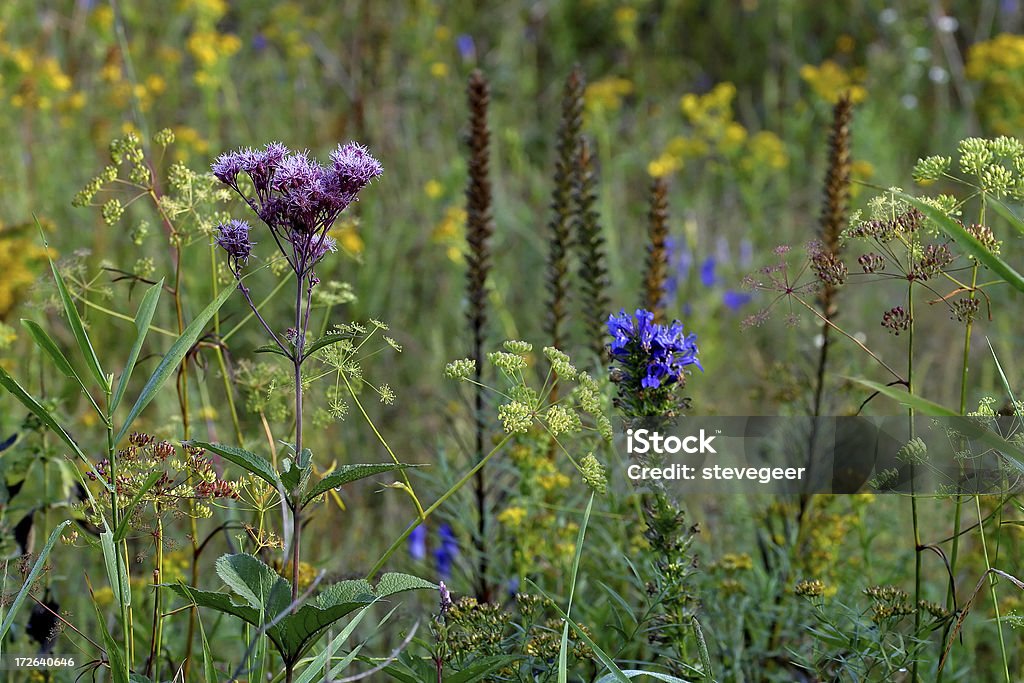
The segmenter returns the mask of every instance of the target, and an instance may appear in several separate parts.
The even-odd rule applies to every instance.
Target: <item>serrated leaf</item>
[[[620,672],[630,679],[640,676],[645,676],[669,683],[691,683],[685,679],[679,678],[665,673],[640,670],[623,670]],[[598,680],[597,683],[610,683],[613,681],[618,680],[614,674],[607,674]]]
[[[299,467],[295,464],[291,458],[283,458],[281,462],[279,475],[281,480],[284,485],[286,491],[290,493],[296,489],[300,483],[302,476],[302,472]]]
[[[918,209],[941,230],[953,239],[960,248],[986,266],[1005,280],[1018,291],[1024,292],[1024,277],[1005,261],[994,254],[960,224],[947,216],[940,210],[915,197],[906,194],[898,193],[900,197]]]
[[[147,290],[140,305],[134,320],[136,331],[136,338],[123,371],[120,376],[112,404],[111,413],[116,409],[122,400],[141,351],[144,341],[148,333],[164,283],[162,279]]]
[[[271,463],[258,455],[244,449],[230,445],[198,441],[189,441],[185,444],[197,446],[214,453],[241,467],[247,471],[261,478],[276,489],[280,486],[281,482],[277,474],[273,469]]]
[[[315,600],[300,607],[295,613],[284,616],[273,626],[265,632],[287,662],[296,662],[324,630],[354,611],[385,597],[404,591],[427,588],[436,589],[436,585],[418,578],[402,574],[384,574],[376,590],[365,580],[342,581],[324,588]],[[291,584],[254,557],[240,554],[221,557],[217,563],[218,575],[249,604],[237,605],[227,594],[202,591],[180,584],[170,586],[174,591],[198,605],[236,616],[258,628],[286,613],[290,605]],[[259,595],[266,595],[265,609],[253,607],[260,604]]]
[[[353,464],[340,466],[326,475],[312,487],[303,500],[304,505],[317,496],[330,490],[361,479],[386,472],[419,466],[418,465],[387,463],[377,464]]]
[[[115,439],[115,444],[120,442],[128,432],[133,422],[153,399],[162,386],[177,369],[181,362],[198,340],[209,322],[234,291],[234,288],[225,288],[187,327],[164,356],[146,383],[136,402],[131,409],[121,429]]]
[[[291,600],[291,585],[270,567],[254,556],[243,553],[223,555],[215,563],[217,576],[253,608],[271,616],[289,607]]]
[[[343,643],[349,638],[356,627],[368,613],[369,606],[363,608],[329,644],[309,663],[300,676],[296,679],[294,683],[312,683],[318,674],[328,668],[328,663]],[[337,671],[342,669],[355,658],[362,646],[360,645],[353,649],[333,670]]]

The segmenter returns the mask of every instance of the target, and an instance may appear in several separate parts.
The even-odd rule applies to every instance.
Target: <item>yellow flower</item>
[[[442,184],[434,178],[425,183],[424,188],[424,192],[429,199],[436,200],[443,194],[444,188]]]
[[[96,605],[100,607],[105,607],[109,605],[113,602],[113,592],[111,587],[107,586],[104,586],[94,591],[93,598]]]
[[[856,43],[853,37],[848,34],[841,34],[836,41],[836,50],[841,53],[851,53],[854,49]]]
[[[682,168],[682,160],[668,152],[664,152],[657,158],[649,162],[647,170],[649,175],[655,178],[662,178],[670,175]]]
[[[610,111],[618,110],[621,106],[622,99],[632,93],[634,89],[633,84],[630,80],[619,77],[609,76],[590,83],[586,88],[584,94],[585,107],[589,110],[595,110],[600,109]]]
[[[451,30],[449,27],[442,25],[438,25],[434,30],[434,37],[437,42],[447,42],[451,37]]]
[[[335,230],[337,236],[338,244],[349,254],[355,256],[362,254],[365,248],[365,244],[359,233],[359,229],[358,221],[350,218],[341,222]]]
[[[863,79],[863,72],[858,70],[848,71],[832,60],[827,60],[820,65],[816,66],[808,64],[801,67],[800,72],[801,78],[810,85],[812,89],[819,98],[831,104],[835,104],[841,95],[848,93],[852,103],[860,103],[867,97],[867,91],[860,83]]]
[[[514,528],[520,527],[527,516],[527,512],[525,508],[518,506],[512,506],[505,509],[498,514],[497,518],[500,523],[506,526]]]
[[[430,71],[432,76],[439,79],[443,79],[447,77],[449,72],[449,68],[447,64],[443,62],[438,61],[431,64]]]

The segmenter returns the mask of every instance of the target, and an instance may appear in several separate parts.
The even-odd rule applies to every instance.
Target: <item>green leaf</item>
[[[41,572],[50,553],[57,540],[65,528],[73,522],[70,520],[66,520],[60,524],[53,530],[28,575],[25,582],[11,603],[0,627],[0,643],[5,638],[22,604],[28,595],[31,588]]]
[[[100,408],[80,377],[66,357],[46,331],[35,322],[27,319],[22,319],[21,323],[30,333],[38,347],[47,354],[61,373],[66,377],[75,380],[92,405],[94,409],[101,418],[105,419],[105,413]]]
[[[81,385],[81,380],[63,353],[45,330],[32,320],[26,319],[21,319],[22,325],[29,331],[38,347],[46,353],[51,359],[59,371],[66,377],[77,379]]]
[[[95,380],[107,392],[110,387],[107,378],[102,369],[91,342],[86,332],[78,311],[62,277],[53,260],[48,257],[49,264],[70,326],[79,348]],[[44,235],[37,219],[36,223],[41,235]],[[43,238],[44,246],[48,247],[44,236]]]
[[[123,561],[119,556],[117,548],[115,544],[113,532],[108,529],[100,534],[101,545],[108,581],[114,595],[115,604],[131,605],[131,593],[126,568]]]
[[[453,675],[444,677],[444,683],[477,683],[488,679],[490,674],[520,658],[509,655],[494,655],[474,660],[471,664]]]
[[[352,334],[336,333],[334,334],[328,334],[321,337],[307,346],[304,352],[302,360],[304,361],[318,351],[329,346],[346,340],[350,340],[354,338]]]
[[[436,589],[435,585],[419,578],[402,574],[384,574],[375,590],[366,580],[343,581],[324,588],[316,599],[282,618],[273,626],[267,629],[266,633],[286,662],[297,662],[320,634],[332,624],[353,612],[382,598],[405,591],[420,589]],[[235,616],[258,628],[286,613],[290,605],[291,584],[256,558],[248,555],[229,555],[219,559],[217,563],[218,575],[249,604],[237,605],[227,594],[202,591],[180,584],[171,586],[172,590],[196,604]]]
[[[216,570],[218,577],[253,608],[272,615],[287,608],[291,601],[291,588],[287,581],[279,575],[270,567],[252,555],[240,553],[221,556],[216,562]]]
[[[126,536],[130,525],[132,514],[135,508],[145,495],[164,474],[161,470],[153,470],[144,481],[138,492],[129,503],[125,511],[121,520],[114,531],[113,539],[115,543],[123,540]]]
[[[107,627],[105,618],[101,613],[98,604],[92,602],[104,644],[107,659],[112,673],[112,680],[116,683],[129,683],[129,677],[128,668],[124,658],[124,654],[110,633]]]
[[[897,401],[927,416],[953,418],[952,426],[1000,451],[1007,463],[1024,474],[1024,449],[1007,440],[997,433],[988,429],[980,430],[977,422],[960,415],[956,412],[930,401],[894,387],[883,385],[860,378],[847,378]]]
[[[261,478],[276,489],[282,486],[282,482],[272,467],[271,463],[258,455],[244,449],[230,445],[197,441],[189,441],[184,444],[197,446],[214,453],[241,467],[247,471]]]
[[[115,444],[120,442],[126,435],[132,424],[146,406],[152,401],[156,394],[168,379],[177,369],[182,361],[201,336],[206,326],[212,318],[234,291],[234,288],[225,288],[187,327],[167,352],[145,385],[135,404],[131,409],[121,429],[115,439]]]
[[[203,659],[204,675],[205,681],[216,683],[219,681],[219,677],[214,666],[214,660],[209,643],[201,617],[198,617],[197,620],[201,638],[203,653]]]
[[[386,463],[378,464],[353,464],[341,466],[324,476],[306,495],[303,500],[304,505],[319,495],[354,481],[382,473],[412,467],[417,467],[418,465]]]
[[[286,353],[276,344],[268,344],[255,348],[253,353],[269,353],[279,355],[290,360],[293,358]]]
[[[144,296],[134,320],[136,331],[136,338],[123,371],[118,382],[111,409],[111,414],[118,407],[124,395],[141,351],[145,339],[148,333],[164,283],[163,278],[159,282],[149,288]]]
[[[990,204],[996,212],[1002,216],[1019,234],[1024,235],[1024,223],[1006,204],[999,200],[990,197]]]
[[[920,199],[906,194],[896,193],[903,199],[918,209],[941,230],[951,237],[960,248],[986,266],[1005,280],[1018,291],[1024,292],[1024,277],[1002,259],[994,254],[972,235],[961,225],[947,216],[940,210],[924,202]]]
[[[640,670],[622,670],[621,673],[630,679],[640,676],[645,676],[669,683],[690,683],[687,680],[659,672],[652,672]],[[611,683],[611,681],[619,680],[613,674],[608,674],[597,680],[597,683]]]
[[[312,683],[319,672],[325,670],[329,662],[342,644],[349,638],[356,627],[369,611],[370,604],[362,609],[330,643],[307,666],[294,683]],[[336,668],[341,670],[352,661],[361,649],[361,645],[351,651]]]
[[[12,394],[44,424],[52,431],[88,466],[91,471],[108,491],[112,488],[98,472],[75,441],[63,428],[48,411],[10,376],[4,369],[0,366],[0,385]]]
[[[567,615],[571,614],[578,575],[578,570],[584,544],[586,530],[588,526],[595,494],[591,492],[582,522],[579,529],[575,550],[570,578],[570,593],[566,611]],[[568,646],[569,620],[567,616],[563,628],[559,653],[558,674],[559,683],[567,683],[568,668],[567,663]]]

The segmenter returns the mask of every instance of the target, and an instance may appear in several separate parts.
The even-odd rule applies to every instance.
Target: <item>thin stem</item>
[[[422,514],[408,526],[406,530],[394,541],[373,567],[367,575],[367,580],[371,580],[381,570],[388,559],[401,545],[413,531],[457,491],[474,477],[477,472],[500,450],[511,440],[512,435],[507,433],[498,444],[448,490],[430,506],[424,510]]]
[[[901,382],[906,382],[909,386],[909,380],[906,380],[898,373],[873,352],[862,342],[851,335],[824,316],[814,307],[808,304],[799,297],[794,296],[793,298],[803,306],[809,310],[831,328],[835,330],[853,342]]]
[[[915,560],[915,582],[914,605],[916,606],[921,602],[922,582],[922,549],[917,498],[915,494],[915,465],[912,460],[910,468],[910,491]],[[908,287],[908,312],[910,323],[908,332],[907,371],[907,388],[908,394],[913,394],[913,373],[914,331],[915,327],[913,299],[913,282],[909,282]],[[919,636],[921,629],[921,609],[914,609],[914,630],[915,638]],[[915,411],[913,407],[908,408],[909,433],[912,440],[915,436],[915,428],[914,421]],[[912,671],[911,680],[917,681],[920,658],[915,656],[912,665]]]
[[[1001,658],[1006,683],[1011,683],[1008,662],[1008,656],[1003,631],[996,587],[997,577],[992,575],[992,567],[987,546],[985,530],[982,520],[983,516],[980,504],[980,495],[974,495],[979,522],[979,527],[986,570],[989,582],[990,595],[993,602],[996,626],[998,634]]]

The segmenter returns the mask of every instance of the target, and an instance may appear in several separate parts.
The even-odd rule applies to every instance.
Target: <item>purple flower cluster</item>
[[[696,334],[684,334],[682,322],[675,321],[670,325],[654,324],[654,314],[644,309],[637,309],[634,316],[622,311],[617,315],[610,315],[607,324],[612,340],[610,351],[613,359],[619,364],[627,379],[638,380],[642,389],[655,389],[676,383],[685,384],[685,367],[694,365],[703,371],[697,356]]]
[[[363,146],[356,143],[341,144],[330,156],[331,164],[324,166],[310,158],[306,152],[292,152],[282,144],[274,142],[259,150],[249,148],[223,154],[212,164],[212,172],[222,182],[237,192],[270,229],[277,244],[297,274],[303,278],[326,253],[336,251],[336,242],[326,234],[342,212],[355,200],[359,192],[383,171],[381,165]],[[243,263],[251,252],[251,244],[239,226],[245,224],[238,221],[220,225],[217,242],[237,263]],[[248,187],[240,184],[243,173],[250,180],[254,195],[247,194]]]

